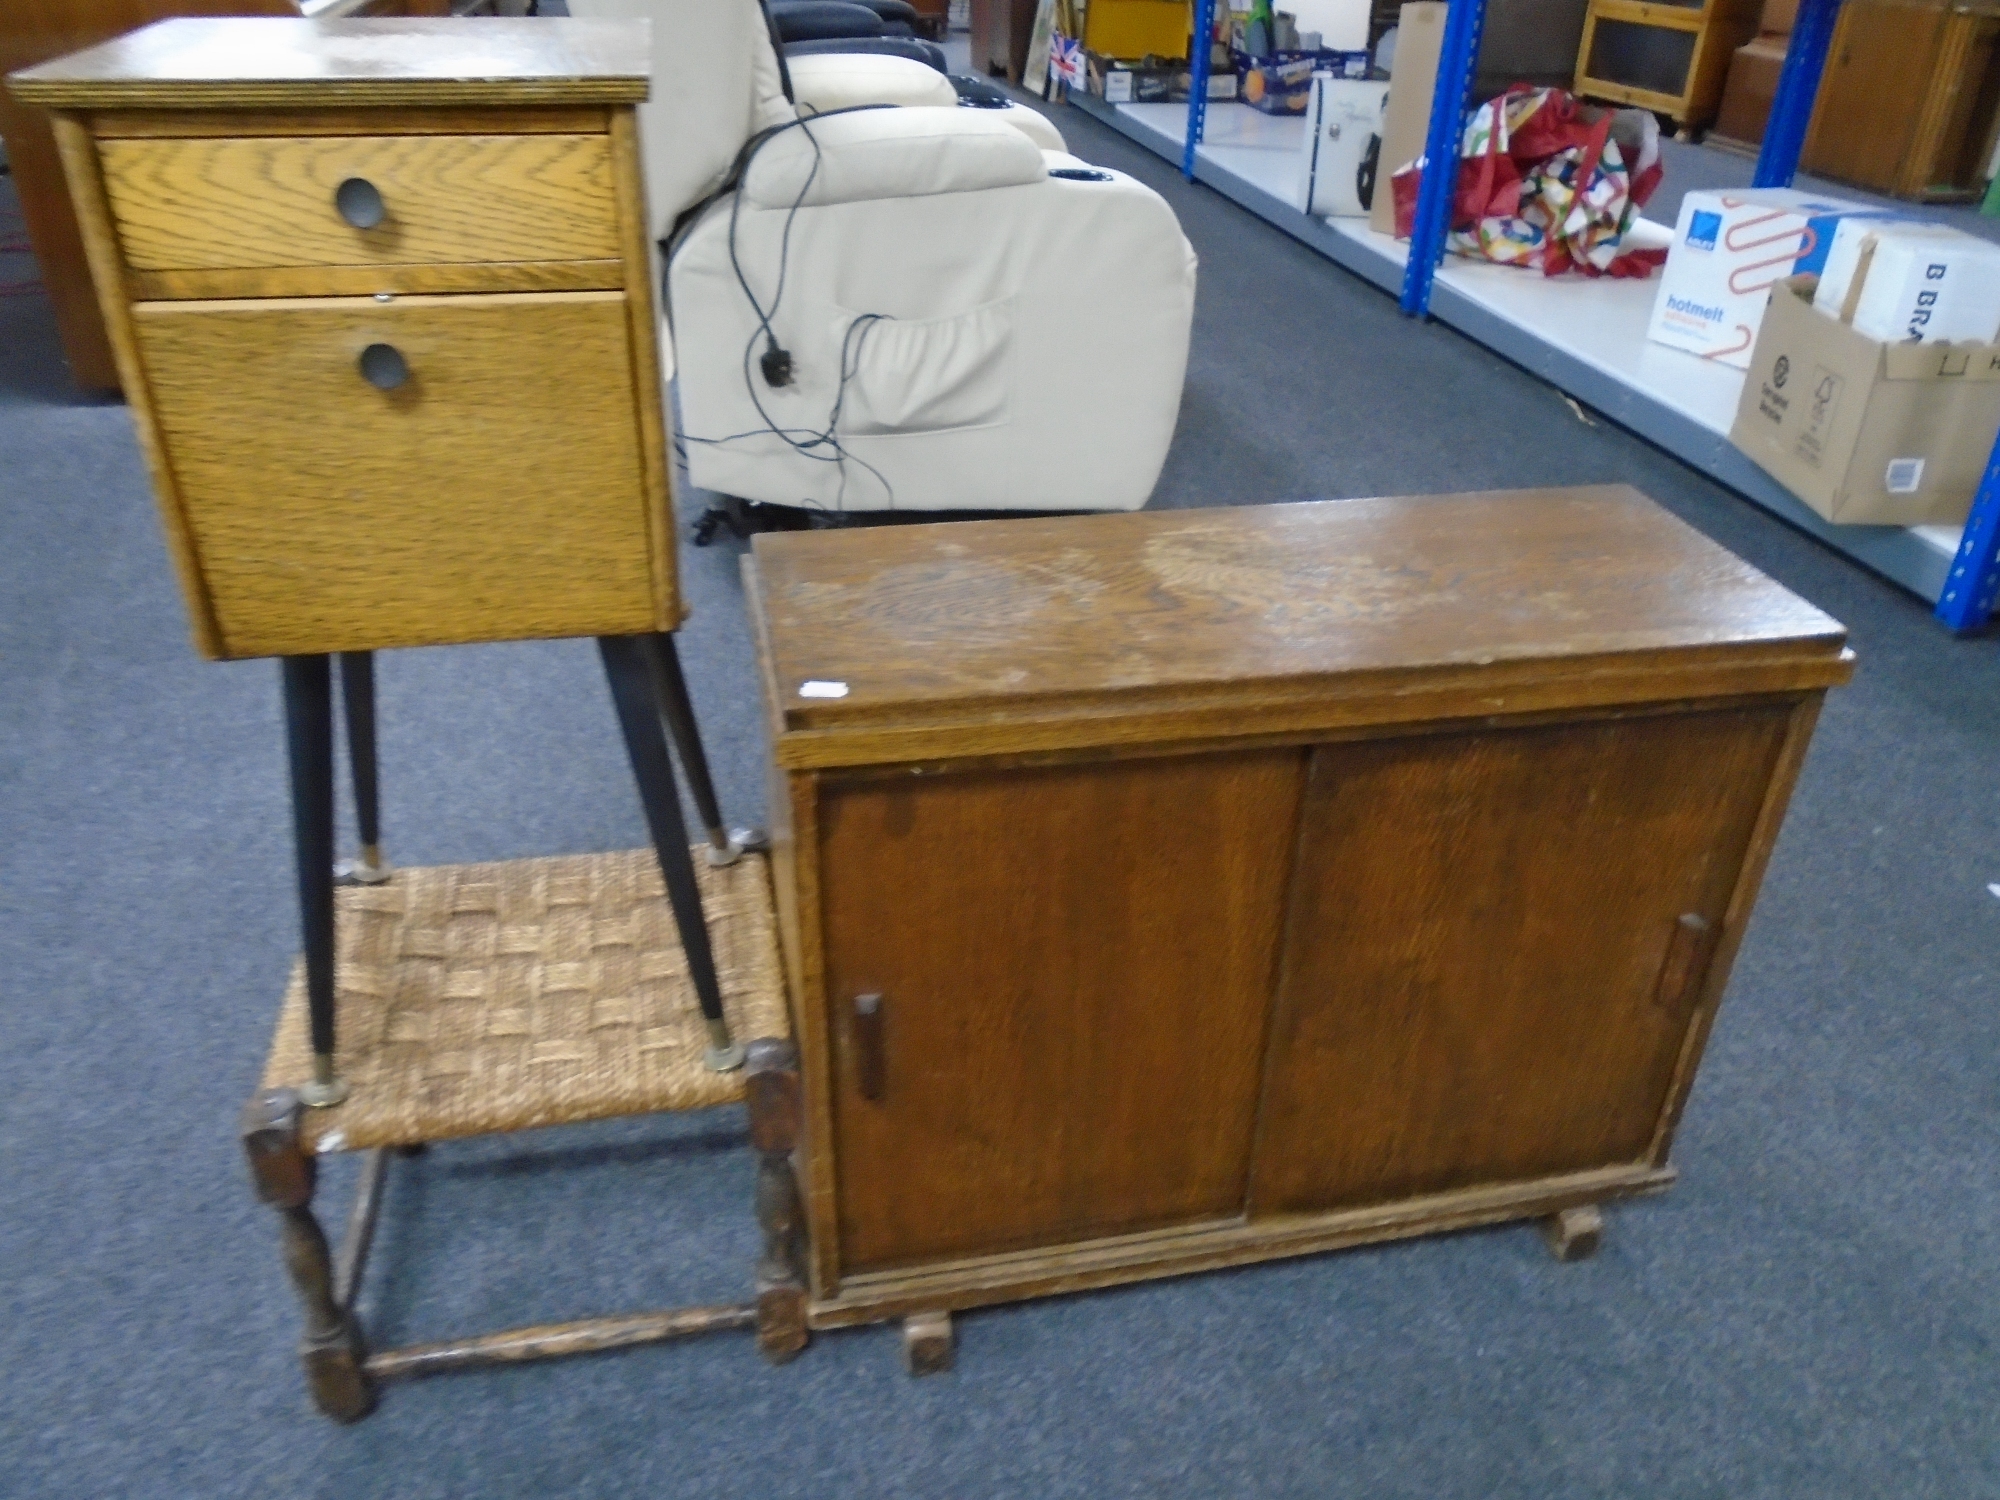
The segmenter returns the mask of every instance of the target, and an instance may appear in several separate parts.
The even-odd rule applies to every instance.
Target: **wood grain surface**
[[[1995,146],[2000,144],[2000,10],[1988,4],[1974,14],[1958,8],[1934,64],[1935,75],[1947,81],[1944,87],[1934,87],[1918,117],[1910,156],[1898,185],[1907,187],[1902,195],[1933,202],[1983,197]]]
[[[85,390],[118,390],[118,374],[46,110],[24,102],[0,84],[0,131],[43,283],[54,308],[65,357],[74,381]],[[0,77],[77,52],[170,15],[296,15],[299,8],[290,0],[7,0],[0,8]],[[370,0],[370,13],[447,15],[448,0]]]
[[[1620,1166],[1532,1182],[1487,1185],[1363,1208],[1274,1217],[1252,1222],[1235,1219],[1081,1241],[1053,1248],[967,1257],[920,1267],[873,1272],[848,1278],[837,1294],[814,1298],[807,1311],[812,1328],[830,1328],[900,1317],[930,1309],[961,1309],[1186,1274],[1547,1215],[1574,1205],[1609,1202],[1664,1191],[1677,1179],[1673,1167]]]
[[[966,1252],[1050,1243],[1240,1212],[1293,827],[1305,764],[1299,751],[1273,751],[1100,766],[832,785],[821,792],[820,856],[832,1077],[806,1075],[834,1099],[842,1273]],[[851,1003],[862,992],[880,993],[881,1097],[863,1098]]]
[[[127,264],[140,271],[203,268],[602,260],[621,253],[608,136],[530,134],[105,140],[98,149]],[[348,225],[336,208],[336,191],[348,179],[363,179],[377,188],[387,215],[379,225],[361,230]]]
[[[809,1286],[817,1293],[830,1293],[839,1285],[840,1271],[832,1059],[834,1042],[829,1014],[820,865],[820,781],[811,773],[785,777],[785,797],[789,810],[793,900],[789,903],[796,918],[797,969],[788,971],[796,1036],[803,1057],[809,1050],[813,1063],[801,1066],[805,1087],[805,1110],[799,1156],[809,1235],[806,1256]],[[782,942],[787,941],[787,902],[776,902]]]
[[[138,347],[134,317],[123,284],[123,268],[93,142],[86,126],[74,117],[57,116],[52,125],[73,199],[75,213],[126,399],[159,507],[165,539],[188,611],[191,633],[197,650],[210,659],[222,655],[224,647],[199,550],[154,408],[152,390]]]
[[[370,1379],[384,1382],[466,1370],[499,1367],[532,1361],[633,1348],[717,1332],[747,1330],[755,1325],[755,1310],[748,1305],[726,1304],[688,1307],[519,1328],[497,1333],[379,1351],[368,1355],[365,1368]]]
[[[464,134],[605,134],[609,128],[609,113],[604,107],[404,109],[362,108],[279,111],[242,109],[208,111],[188,110],[97,111],[91,114],[91,131],[100,139],[190,139],[215,137],[441,135]]]
[[[648,524],[632,405],[625,297],[616,293],[555,293],[473,297],[149,303],[135,309],[138,339],[176,479],[230,657],[464,641],[629,633],[668,626],[657,618],[648,563]],[[403,388],[384,392],[363,381],[355,364],[363,347],[380,341],[402,350],[412,376]]]
[[[832,1145],[834,1137],[830,1074],[820,902],[818,826],[819,782],[817,775],[788,773],[773,757],[768,766],[767,825],[771,842],[770,867],[793,1035],[801,1054],[815,1059],[801,1074],[813,1081],[805,1091],[798,1152],[798,1169],[808,1228],[805,1255],[808,1286],[815,1295],[831,1295],[839,1283],[837,1214]],[[775,742],[781,730],[776,689],[769,672],[770,652],[761,614],[752,609],[749,620],[769,740]],[[746,598],[755,598],[760,587],[755,558],[747,553],[738,562]]]
[[[1681,1041],[1676,1070],[1646,1157],[1650,1163],[1664,1164],[1686,1104],[1737,953],[1746,932],[1759,890],[1823,705],[1824,693],[1802,694],[1790,703],[1783,737],[1732,892],[1693,1004],[1693,1013]]]
[[[1683,945],[1683,916],[1721,926],[1789,719],[1788,703],[1685,716],[1324,747],[1315,752],[1305,803],[1250,1203],[1252,1216],[1356,1206],[1488,1182],[1551,1176],[1645,1157],[1676,1071],[1696,992],[1686,977],[1662,995]]]
[[[1859,0],[1841,7],[1800,163],[1802,170],[1910,200],[1974,199],[1983,191],[1996,105],[1993,60],[2000,20],[1992,5],[1928,0]]]
[[[1406,726],[1516,723],[1669,709],[1711,701],[1815,691],[1850,678],[1853,654],[1801,659],[1773,651],[1713,662],[1692,653],[1669,653],[1644,662],[1571,661],[1552,671],[1536,663],[1362,674],[1315,683],[1240,684],[1179,691],[1136,690],[1100,700],[1027,704],[1011,710],[928,712],[904,725],[887,715],[865,726],[783,731],[774,742],[774,758],[787,771],[837,767],[844,772],[915,762],[932,764],[1000,755],[1052,762],[1115,754],[1137,756],[1228,744],[1290,744],[1372,737]]]
[[[1932,70],[1951,17],[1946,4],[1884,4],[1864,2],[1842,6],[1800,161],[1801,168],[1827,177],[1886,192],[1894,191],[1911,150],[1918,112],[1933,83],[1943,83]]]
[[[1328,683],[1393,697],[1460,669],[1483,675],[1520,664],[1545,691],[1610,670],[1720,668],[1753,660],[1812,663],[1828,681],[1845,679],[1840,625],[1626,486],[1601,487],[761,535],[754,542],[787,733],[1009,717],[1205,694],[1323,697]],[[800,696],[812,679],[846,684],[838,699]]]
[[[627,284],[623,260],[607,260],[409,264],[369,266],[303,266],[128,272],[125,279],[131,298],[137,302],[181,299],[220,300],[330,296],[483,293],[534,291],[617,290]]]
[[[649,92],[651,37],[647,21],[480,18],[473,33],[458,18],[311,21],[310,19],[171,19],[17,74],[9,84],[26,103],[57,109],[166,109],[502,106],[551,106],[642,102]]]
[[[623,258],[630,339],[630,385],[638,428],[650,565],[657,618],[673,622],[660,628],[676,629],[685,614],[678,588],[678,555],[664,414],[670,399],[658,349],[662,323],[656,306],[651,226],[635,109],[625,107],[611,112],[610,132],[618,246]]]
[[[1853,670],[1841,627],[1622,487],[762,537],[743,568],[773,739],[782,851],[773,857],[801,1055],[810,1320],[817,1327],[960,1308],[1585,1207],[1671,1182],[1665,1158],[1825,689]]]

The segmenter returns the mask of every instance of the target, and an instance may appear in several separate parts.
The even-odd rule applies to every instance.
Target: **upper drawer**
[[[609,138],[602,135],[527,134],[161,139],[106,139],[99,144],[104,177],[127,263],[137,271],[602,259],[619,255]],[[357,180],[373,188],[381,216],[371,227],[354,227],[336,201],[343,184]],[[371,195],[350,189],[351,200]]]

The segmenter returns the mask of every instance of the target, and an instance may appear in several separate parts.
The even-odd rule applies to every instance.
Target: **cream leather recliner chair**
[[[569,0],[573,16],[646,16],[653,21],[653,97],[640,111],[652,217],[658,237],[671,240],[666,318],[679,402],[678,438],[694,485],[743,500],[832,511],[1137,509],[1150,497],[1174,430],[1185,371],[1197,262],[1170,208],[1151,188],[1067,156],[1052,125],[1030,109],[961,107],[943,74],[903,58],[840,54],[792,58],[790,101],[756,0]]]

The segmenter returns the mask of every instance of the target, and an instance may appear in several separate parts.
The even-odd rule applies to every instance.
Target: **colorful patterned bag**
[[[1448,249],[1461,255],[1539,268],[1552,277],[1572,268],[1588,276],[1645,277],[1666,258],[1664,248],[1628,249],[1623,244],[1634,220],[1663,177],[1657,120],[1644,110],[1613,111],[1584,105],[1563,90],[1516,87],[1481,106],[1466,125]],[[1423,162],[1400,169],[1392,178],[1398,238],[1409,235]]]

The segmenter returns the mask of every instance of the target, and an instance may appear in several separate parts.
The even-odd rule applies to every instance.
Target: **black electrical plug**
[[[787,386],[792,383],[793,375],[792,355],[772,341],[760,359],[760,367],[767,385],[775,388]]]

